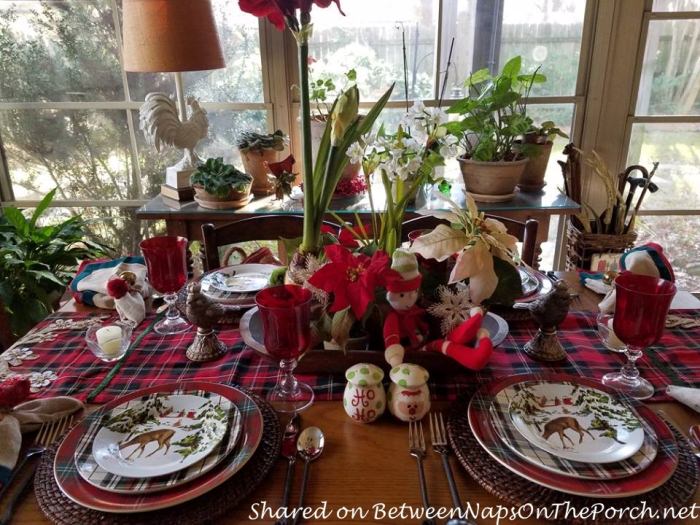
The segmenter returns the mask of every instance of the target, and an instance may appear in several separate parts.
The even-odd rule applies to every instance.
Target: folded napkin
[[[700,389],[696,388],[668,385],[665,392],[671,397],[700,413]]]
[[[0,488],[6,485],[17,462],[22,442],[22,433],[38,430],[43,423],[54,421],[79,410],[83,407],[83,403],[77,399],[70,397],[60,397],[32,400],[15,405],[11,410],[6,407],[13,405],[15,400],[25,397],[29,394],[29,380],[12,378],[0,384]]]
[[[130,256],[109,260],[100,260],[91,262],[81,266],[78,273],[71,283],[70,287],[74,298],[81,303],[101,308],[116,309],[122,319],[132,321],[138,324],[145,318],[147,308],[145,299],[152,295],[151,287],[146,281],[147,270],[143,257]],[[128,281],[124,285],[124,289],[115,294],[118,287],[109,286],[116,280],[125,279],[128,273]]]

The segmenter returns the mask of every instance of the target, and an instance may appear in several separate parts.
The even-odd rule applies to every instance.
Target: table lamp
[[[207,136],[208,124],[206,113],[193,96],[185,100],[181,72],[209,70],[226,67],[215,24],[210,0],[123,0],[123,58],[124,70],[132,72],[173,72],[175,78],[177,105],[169,95],[164,93],[149,93],[140,109],[140,126],[148,142],[160,152],[163,146],[171,146],[183,150],[184,154],[180,161],[166,170],[166,182],[161,191],[166,196],[180,200],[191,200],[190,176],[201,161],[194,150],[198,142]],[[187,104],[192,109],[188,118]]]

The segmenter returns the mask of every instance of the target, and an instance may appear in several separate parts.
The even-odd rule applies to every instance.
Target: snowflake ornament
[[[470,317],[469,313],[471,308],[475,306],[470,300],[468,287],[459,287],[454,289],[441,285],[437,290],[439,302],[435,303],[428,307],[428,312],[441,320],[440,328],[443,335],[446,336],[455,328],[464,321]]]

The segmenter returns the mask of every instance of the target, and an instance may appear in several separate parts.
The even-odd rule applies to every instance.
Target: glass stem
[[[282,359],[280,362],[280,376],[278,382],[278,386],[280,391],[284,397],[293,397],[298,389],[298,384],[296,379],[293,374],[294,370],[297,365],[297,359]]]
[[[173,293],[164,295],[164,301],[166,302],[167,306],[166,316],[167,320],[172,320],[176,319],[180,317],[179,311],[178,311],[176,306],[177,294]]]
[[[636,361],[643,356],[640,348],[632,347],[627,346],[625,353],[628,359],[622,369],[622,374],[625,379],[630,382],[636,382],[640,375],[639,371],[636,366]]]

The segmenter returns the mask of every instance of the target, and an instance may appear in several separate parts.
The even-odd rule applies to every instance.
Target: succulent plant
[[[224,163],[223,158],[210,158],[203,164],[198,167],[191,177],[191,184],[202,186],[206,192],[219,197],[226,197],[232,189],[239,191],[243,191],[253,181],[251,176],[236,169],[233,165]]]
[[[262,134],[251,131],[246,131],[241,133],[237,141],[237,145],[240,150],[245,150],[254,151],[266,149],[271,149],[279,151],[283,150],[285,145],[286,137],[283,131],[278,130],[271,134]]]

